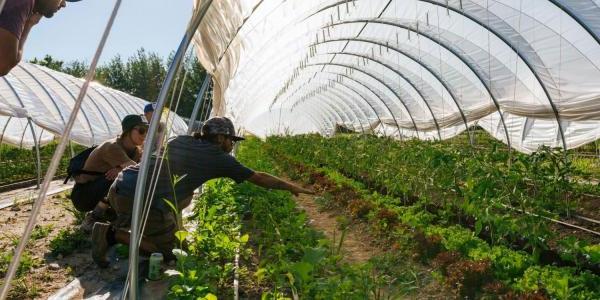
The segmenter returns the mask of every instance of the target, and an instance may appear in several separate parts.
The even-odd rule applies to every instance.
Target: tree
[[[35,58],[29,62],[40,65],[56,71],[62,71],[64,62],[63,61],[54,59],[51,55],[46,55],[43,59],[39,60]]]
[[[106,86],[143,99],[150,102],[156,101],[165,79],[167,68],[173,57],[173,53],[168,57],[166,65],[163,60],[158,54],[151,52],[146,52],[145,48],[141,48],[124,62],[121,56],[117,55],[107,62],[96,69],[96,80]],[[183,85],[182,94],[177,113],[183,117],[190,117],[198,93],[204,79],[206,72],[196,57],[192,57],[184,63],[180,75],[180,79],[177,86],[172,88],[169,94],[167,105],[176,100]],[[81,78],[85,77],[89,67],[84,61],[74,61],[66,63],[47,54],[42,60],[35,58],[29,62],[40,65]],[[186,83],[181,82],[187,69]],[[173,100],[170,96],[175,95]]]
[[[109,87],[128,93],[131,89],[130,83],[127,77],[127,73],[126,66],[124,65],[120,55],[117,55],[106,64],[98,67],[97,70],[96,80],[102,84]]]
[[[85,62],[76,60],[76,61],[69,62],[66,66],[63,66],[62,71],[63,72],[71,75],[78,78],[84,78],[87,74],[89,67]]]

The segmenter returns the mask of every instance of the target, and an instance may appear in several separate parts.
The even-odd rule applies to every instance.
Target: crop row
[[[599,277],[581,267],[598,265],[598,246],[572,237],[560,240],[561,262],[572,262],[573,267],[561,267],[545,264],[542,255],[548,247],[548,240],[552,235],[547,225],[535,217],[501,213],[501,208],[493,203],[506,203],[516,194],[521,196],[520,208],[535,209],[544,204],[549,205],[539,212],[560,209],[562,204],[545,198],[543,203],[528,203],[539,198],[539,194],[557,196],[574,190],[566,178],[558,173],[557,178],[548,178],[551,168],[560,170],[561,160],[552,158],[559,155],[550,151],[532,156],[533,163],[525,157],[517,157],[511,168],[520,169],[521,174],[529,173],[532,168],[538,173],[526,179],[505,178],[502,154],[495,152],[484,154],[489,159],[479,162],[470,161],[482,157],[461,154],[458,149],[448,149],[439,145],[410,141],[408,145],[370,138],[340,137],[326,140],[318,137],[307,136],[288,138],[271,138],[264,146],[279,163],[287,162],[286,171],[294,170],[311,181],[329,187],[331,183],[319,183],[322,175],[339,187],[331,194],[352,216],[371,220],[387,236],[398,236],[407,226],[416,232],[413,238],[419,258],[436,265],[460,295],[472,295],[486,280],[489,273],[504,286],[523,293],[542,292],[554,298],[565,299],[593,299],[599,296]],[[551,180],[559,186],[530,191],[530,184],[517,185],[517,181],[537,183]],[[524,233],[525,248],[530,252],[515,250],[514,243]],[[506,187],[497,186],[512,180],[512,189],[521,188],[520,193],[506,194]],[[364,182],[389,196],[374,193],[364,186]],[[472,218],[471,222],[460,222],[460,218]],[[472,224],[471,229],[456,224]],[[459,172],[452,169],[458,166],[463,167]],[[353,176],[345,176],[336,170]],[[469,259],[461,262],[460,257]]]
[[[35,151],[27,149],[22,149],[6,145],[0,145],[0,185],[8,184],[24,180],[37,178],[37,161]],[[42,175],[44,174],[49,164],[57,145],[55,142],[40,148],[40,155],[42,171]],[[59,165],[58,174],[64,174],[70,157],[70,153],[65,153]],[[83,150],[83,146],[73,144],[73,149],[74,153]]]
[[[307,215],[299,210],[292,196],[287,192],[268,191],[247,183],[235,186],[230,180],[217,180],[205,184],[201,196],[194,200],[194,214],[189,219],[196,225],[195,230],[181,231],[176,234],[181,242],[180,249],[174,250],[179,259],[177,265],[178,273],[170,287],[170,296],[179,299],[201,299],[232,298],[233,282],[237,273],[241,298],[279,299],[299,298],[308,299],[381,299],[383,294],[399,297],[415,290],[416,279],[422,275],[397,256],[379,257],[367,263],[347,264],[341,249],[345,228],[342,221],[339,228],[340,238],[332,241],[311,227]],[[238,151],[238,158],[247,165],[258,170],[277,173],[276,167],[255,141],[249,141]],[[239,256],[239,269],[235,267],[236,256]]]
[[[572,196],[583,188],[569,181],[570,169],[558,152],[546,149],[531,156],[519,155],[508,167],[504,151],[476,152],[446,145],[415,141],[400,143],[369,137],[357,138],[348,136],[329,139],[312,136],[302,136],[289,138],[271,138],[266,145],[274,152],[285,153],[298,160],[318,166],[322,165],[340,172],[386,194],[399,197],[404,205],[409,205],[418,200],[425,202],[429,211],[469,227],[492,244],[504,244],[508,246],[526,249],[543,262],[552,263],[556,261],[587,267],[598,271],[600,262],[600,245],[594,244],[594,238],[583,235],[559,237],[555,227],[536,216],[517,214],[507,211],[506,207],[514,207],[540,215],[556,218],[559,212],[565,212],[565,206],[573,204],[563,200],[565,196]]]

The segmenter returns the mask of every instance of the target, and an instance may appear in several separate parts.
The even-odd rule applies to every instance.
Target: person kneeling
[[[263,172],[257,172],[246,167],[230,155],[235,142],[245,139],[235,135],[234,125],[229,119],[222,117],[214,117],[205,122],[200,132],[193,136],[182,135],[170,140],[163,154],[164,161],[159,173],[150,206],[150,210],[143,234],[140,250],[147,253],[161,252],[166,261],[175,259],[172,251],[176,245],[175,233],[179,230],[179,224],[175,213],[162,199],[177,199],[175,206],[180,211],[191,203],[193,192],[208,180],[225,177],[233,179],[237,183],[248,181],[264,188],[287,190],[296,195],[300,193],[313,194],[314,192]],[[131,223],[133,203],[140,164],[126,168],[121,172],[111,187],[108,197],[110,203],[117,213],[117,219],[110,223],[96,223],[93,228],[92,237],[92,257],[99,266],[106,267],[110,264],[106,256],[109,247],[117,243],[129,244],[130,235],[128,231]],[[161,159],[153,156],[148,165],[149,170],[153,170],[155,165],[161,163]],[[172,181],[175,177],[179,178],[176,186]],[[149,186],[150,178],[146,184]]]
[[[87,158],[83,167],[74,178],[76,183],[73,188],[71,195],[71,199],[76,209],[83,212],[88,212],[81,226],[82,231],[91,232],[94,222],[110,219],[105,213],[109,207],[108,203],[105,199],[110,187],[120,171],[125,167],[136,164],[141,158],[141,146],[144,142],[148,124],[138,115],[128,115],[122,121],[122,134],[117,138],[106,141],[92,151]]]

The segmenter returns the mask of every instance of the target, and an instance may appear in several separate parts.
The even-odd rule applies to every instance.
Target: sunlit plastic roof
[[[42,145],[52,141],[55,135],[60,135],[63,131],[84,80],[33,64],[21,63],[6,76],[0,78],[0,142],[22,147],[34,147],[36,140]],[[104,87],[96,83],[92,83],[83,102],[82,106],[71,134],[71,140],[77,143],[88,146],[99,144],[108,139],[116,137],[121,131],[121,119],[128,114],[143,114],[143,108],[148,102],[119,91]],[[187,126],[179,116],[174,116],[172,129],[174,134],[182,134],[186,132]]]
[[[359,131],[367,131],[399,138],[448,139],[477,124],[499,140],[522,152],[530,152],[542,145],[573,148],[598,139],[600,131],[600,0],[449,0],[309,0],[242,0],[237,1],[214,1],[195,38],[198,57],[215,78],[215,114],[232,116],[238,126],[259,135],[314,132],[330,134],[337,124]]]

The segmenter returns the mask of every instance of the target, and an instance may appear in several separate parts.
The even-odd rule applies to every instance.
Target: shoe
[[[80,228],[83,232],[88,233],[88,234],[92,232],[93,227],[96,222],[98,222],[102,221],[93,210],[89,212],[87,212],[83,221],[80,226]]]
[[[107,252],[109,247],[108,242],[106,237],[107,233],[110,229],[110,224],[96,222],[93,226],[92,233],[92,257],[94,261],[99,267],[104,268],[109,266],[110,262],[107,256]]]

